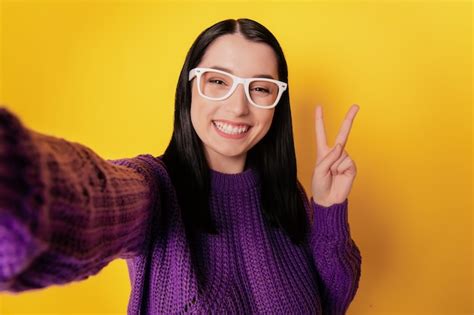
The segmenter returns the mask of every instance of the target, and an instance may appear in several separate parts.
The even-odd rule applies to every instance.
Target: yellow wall
[[[79,1],[2,1],[1,16],[2,56],[0,101],[18,114],[27,126],[38,131],[85,144],[105,158],[130,157],[141,153],[162,154],[172,133],[174,89],[185,55],[196,36],[206,27],[225,18],[249,17],[261,22],[275,34],[284,49],[289,65],[291,98],[300,178],[308,191],[315,158],[315,144],[313,114],[315,104],[323,104],[329,145],[333,144],[344,115],[352,103],[361,105],[346,148],[357,164],[358,174],[350,196],[349,218],[353,237],[363,255],[361,286],[347,314],[473,314],[472,177],[472,3],[467,1],[301,2],[223,2]],[[0,314],[125,314],[130,287],[125,262],[115,260],[98,275],[81,282],[18,295],[0,294]]]

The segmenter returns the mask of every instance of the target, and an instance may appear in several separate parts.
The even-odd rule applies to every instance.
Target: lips
[[[234,134],[238,133],[238,134],[242,133],[246,133],[252,126],[248,124],[242,123],[236,123],[224,120],[216,120],[212,121],[214,125],[215,126],[222,131],[227,133]]]
[[[224,121],[218,120],[220,121],[212,121],[212,123],[217,133],[222,136],[226,138],[233,139],[240,139],[246,137],[249,131],[252,127],[252,126],[245,124],[230,124],[224,122]]]
[[[250,124],[234,122],[226,120],[214,120],[211,122],[216,123],[220,123],[228,125],[231,127],[236,128],[246,127],[248,128],[252,126]]]

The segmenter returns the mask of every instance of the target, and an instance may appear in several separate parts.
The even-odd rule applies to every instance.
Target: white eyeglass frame
[[[206,99],[216,101],[220,101],[226,99],[232,95],[236,89],[239,84],[243,84],[246,96],[249,101],[253,106],[264,109],[270,109],[275,107],[278,103],[283,93],[287,88],[287,83],[277,80],[266,78],[242,78],[234,75],[227,72],[211,68],[206,68],[198,67],[189,71],[188,81],[191,81],[195,77],[197,77],[198,87],[198,91],[201,96]],[[211,71],[223,74],[229,76],[233,78],[233,84],[228,93],[222,97],[216,98],[209,97],[203,94],[199,83],[201,75],[207,71]],[[256,104],[250,97],[249,87],[252,81],[264,81],[276,83],[279,89],[279,91],[274,103],[270,106],[264,106]]]

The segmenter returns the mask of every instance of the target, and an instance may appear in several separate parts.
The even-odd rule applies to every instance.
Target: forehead
[[[276,54],[268,44],[259,42],[255,42],[248,40],[238,33],[234,34],[227,34],[219,37],[212,42],[208,47],[199,65],[201,67],[210,67],[217,66],[229,69],[236,75],[246,77],[251,77],[257,74],[268,74],[278,79],[278,70]]]

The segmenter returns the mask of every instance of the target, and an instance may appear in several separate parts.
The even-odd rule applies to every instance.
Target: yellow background
[[[359,290],[347,314],[473,314],[472,177],[472,3],[467,1],[301,2],[242,2],[60,1],[3,1],[1,8],[1,81],[0,101],[16,113],[29,128],[87,145],[104,158],[130,157],[142,153],[161,154],[168,144],[172,130],[175,86],[187,51],[198,34],[205,28],[222,19],[245,17],[254,18],[269,28],[279,40],[287,58],[299,176],[308,192],[315,159],[315,143],[313,113],[316,104],[323,104],[328,141],[332,146],[346,111],[353,102],[360,105],[346,149],[357,165],[358,174],[350,195],[349,217],[352,234],[362,253],[362,273]],[[0,314],[125,314],[130,288],[125,262],[117,259],[99,274],[81,282],[16,295],[0,294]]]

